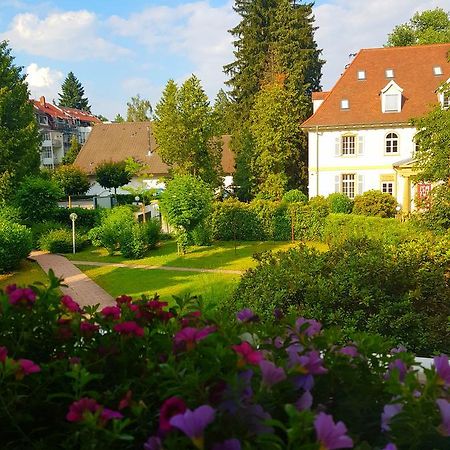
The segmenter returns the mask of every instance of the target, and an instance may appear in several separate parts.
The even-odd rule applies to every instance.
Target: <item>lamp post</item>
[[[75,232],[75,222],[77,218],[78,217],[76,213],[71,213],[70,216],[69,216],[72,222],[72,231],[73,249],[73,254],[77,253],[76,252]]]
[[[143,215],[142,219],[144,223],[146,222],[145,207],[145,206],[144,202],[138,202],[140,201],[140,197],[139,196],[135,196],[135,200],[138,205],[141,206],[142,213]]]

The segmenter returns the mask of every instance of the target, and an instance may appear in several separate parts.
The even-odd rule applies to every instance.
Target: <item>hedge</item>
[[[56,221],[68,227],[72,228],[72,222],[70,218],[70,214],[73,213],[77,214],[76,225],[77,228],[90,229],[98,225],[100,222],[101,213],[99,209],[88,209],[76,207],[74,208],[59,208],[55,210],[52,216],[52,220]]]
[[[0,273],[12,270],[18,268],[20,264],[20,261],[28,256],[32,249],[32,238],[31,231],[24,226],[7,220],[0,219]]]

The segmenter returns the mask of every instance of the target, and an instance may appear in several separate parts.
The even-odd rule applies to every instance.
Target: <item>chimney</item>
[[[40,101],[39,101],[41,106],[45,107],[46,105],[45,97],[43,96],[40,97]]]

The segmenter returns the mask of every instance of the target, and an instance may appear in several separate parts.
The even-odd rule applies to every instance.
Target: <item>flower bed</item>
[[[23,289],[12,286],[0,293],[0,438],[3,448],[126,449],[202,449],[225,450],[252,449],[330,449],[348,448],[371,449],[448,449],[450,441],[450,367],[447,355],[436,356],[432,369],[424,369],[425,380],[419,381],[414,356],[402,348],[393,349],[381,338],[364,334],[355,335],[351,342],[343,342],[339,330],[322,330],[320,323],[310,319],[283,317],[275,310],[273,323],[261,324],[250,310],[241,310],[233,321],[227,321],[202,307],[201,298],[177,298],[173,307],[158,299],[118,297],[115,305],[100,310],[95,307],[82,308],[69,297],[57,295],[58,280],[51,276],[50,288],[35,286]]]

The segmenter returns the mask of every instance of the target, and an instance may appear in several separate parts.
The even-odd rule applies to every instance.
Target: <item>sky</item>
[[[8,40],[17,65],[22,66],[33,98],[46,97],[47,101],[57,100],[61,85],[68,72],[72,71],[82,84],[95,114],[101,114],[112,120],[117,113],[126,115],[126,102],[137,93],[150,100],[153,106],[158,102],[165,85],[171,78],[180,84],[193,73],[199,77],[211,101],[227,79],[222,71],[223,65],[233,61],[233,43],[228,30],[238,23],[239,18],[232,8],[233,0],[88,0],[0,0],[0,40]],[[381,47],[394,26],[408,21],[415,12],[438,7],[448,9],[448,0],[316,0],[313,10],[317,29],[315,37],[326,63],[323,68],[322,86],[325,91],[332,87],[350,60],[350,55],[362,48]]]

